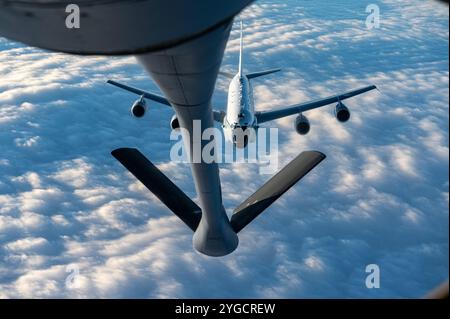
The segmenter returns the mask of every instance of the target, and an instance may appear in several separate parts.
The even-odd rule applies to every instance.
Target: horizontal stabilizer
[[[325,155],[316,151],[307,151],[300,154],[267,182],[252,195],[234,210],[234,213],[231,218],[231,225],[235,232],[239,232],[241,230],[251,222],[282,195],[308,173],[323,160],[325,159]]]
[[[201,209],[181,190],[166,176],[137,149],[131,148],[120,148],[113,151],[111,154],[141,182],[173,212],[177,216],[190,228],[194,231],[196,230],[201,218]]]
[[[227,72],[223,71],[219,71],[219,75],[226,77],[230,79],[233,79],[234,78],[236,74],[234,74]]]
[[[281,69],[270,69],[272,70],[267,70],[259,72],[251,73],[246,75],[247,78],[250,79],[251,79],[266,75],[281,71]]]

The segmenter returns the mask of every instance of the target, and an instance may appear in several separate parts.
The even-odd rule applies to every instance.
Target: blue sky
[[[129,116],[129,107],[136,97],[104,83],[109,78],[157,92],[157,88],[132,57],[79,57],[47,52],[0,38],[0,297],[127,297],[148,298],[169,297],[342,298],[418,297],[448,277],[448,204],[449,198],[448,159],[449,103],[448,8],[436,2],[383,0],[372,2],[333,0],[329,1],[258,1],[242,14],[245,27],[245,70],[249,72],[274,67],[282,67],[284,72],[254,81],[256,109],[265,110],[321,97],[365,85],[376,84],[380,90],[357,97],[346,103],[352,109],[352,120],[344,125],[336,122],[331,107],[308,112],[312,127],[309,136],[298,136],[293,129],[293,117],[272,123],[280,129],[280,165],[285,164],[302,150],[317,149],[327,154],[327,160],[240,234],[240,245],[234,253],[222,258],[211,258],[194,252],[191,241],[192,233],[109,155],[112,149],[125,146],[139,148],[189,195],[195,198],[195,191],[188,165],[170,162],[169,121],[173,111],[162,105],[152,104],[147,117],[138,121]],[[220,166],[224,203],[229,213],[267,179],[256,164],[227,164]],[[223,63],[223,70],[236,72],[238,56],[238,32],[236,27],[232,32]],[[365,7],[371,3],[379,4],[381,16],[380,29],[367,30]],[[381,288],[367,290],[365,266],[374,263],[380,266]],[[228,79],[219,78],[213,100],[214,108],[225,109]],[[66,287],[67,265],[75,265],[79,271],[76,287]]]

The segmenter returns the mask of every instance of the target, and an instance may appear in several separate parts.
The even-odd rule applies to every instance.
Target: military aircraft
[[[296,114],[297,116],[294,122],[294,127],[297,133],[301,135],[306,135],[310,130],[310,123],[307,117],[303,113],[307,111],[328,105],[333,103],[337,103],[334,109],[336,119],[341,122],[347,122],[350,118],[350,112],[347,106],[344,105],[342,101],[360,94],[376,89],[374,85],[364,87],[340,94],[328,97],[276,109],[272,111],[255,112],[255,107],[253,89],[251,79],[271,74],[282,70],[280,69],[273,69],[244,74],[243,69],[243,24],[241,20],[240,39],[240,49],[238,69],[237,75],[221,71],[218,73],[231,79],[229,86],[227,108],[225,112],[218,110],[213,110],[213,116],[215,121],[219,122],[222,126],[226,139],[240,148],[246,147],[249,141],[255,141],[256,134],[251,134],[257,130],[260,124]],[[111,84],[140,96],[131,106],[130,112],[134,117],[139,118],[143,117],[146,113],[147,107],[146,99],[169,106],[171,106],[170,102],[163,96],[117,82],[113,80],[108,80],[107,83]],[[180,125],[177,117],[174,113],[170,121],[170,125],[171,129],[178,129]]]

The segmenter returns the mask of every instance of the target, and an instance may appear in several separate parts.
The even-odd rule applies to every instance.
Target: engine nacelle
[[[130,110],[131,114],[135,117],[138,118],[142,118],[145,114],[147,109],[147,105],[145,99],[143,98],[140,99],[134,102]]]
[[[179,121],[176,115],[174,114],[171,119],[170,122],[170,126],[172,130],[179,129],[180,127]]]
[[[335,109],[335,113],[336,119],[340,122],[347,122],[350,118],[350,112],[348,108],[341,102],[340,102],[336,105]]]
[[[306,135],[310,130],[310,125],[309,121],[305,115],[299,114],[296,119],[295,122],[295,129],[298,134],[302,135]]]

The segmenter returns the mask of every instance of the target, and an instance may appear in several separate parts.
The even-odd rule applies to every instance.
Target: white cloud
[[[392,157],[393,166],[405,174],[412,176],[417,176],[417,168],[415,162],[414,156],[414,152],[410,148],[399,145],[395,146],[395,145],[391,147]]]
[[[38,251],[42,248],[48,245],[48,241],[44,238],[41,237],[37,238],[25,238],[14,241],[5,245],[6,249],[17,252],[18,251]]]
[[[60,166],[60,168],[57,173],[52,176],[56,180],[67,184],[75,188],[79,188],[85,186],[88,180],[88,176],[91,171],[91,166],[82,159],[74,159],[76,160],[64,162]]]

